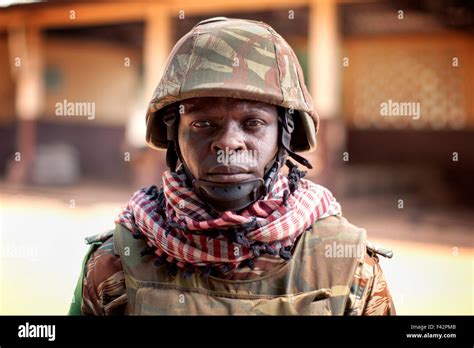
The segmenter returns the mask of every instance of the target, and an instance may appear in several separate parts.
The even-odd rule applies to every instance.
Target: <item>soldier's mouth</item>
[[[253,175],[249,173],[232,173],[228,174],[216,173],[208,173],[206,176],[206,180],[214,182],[223,183],[228,183],[232,182],[232,183],[245,181],[253,178]]]
[[[218,165],[211,168],[210,167],[208,174],[237,174],[248,173],[249,171],[247,168],[239,165]]]

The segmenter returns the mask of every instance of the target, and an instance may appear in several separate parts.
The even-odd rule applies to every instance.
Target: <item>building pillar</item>
[[[308,37],[309,43],[309,61],[310,89],[320,116],[323,119],[337,117],[339,112],[340,98],[340,68],[342,63],[339,58],[340,43],[340,39],[338,31],[338,23],[337,2],[330,0],[314,0],[310,3],[309,20],[309,33]]]
[[[143,92],[141,112],[136,113],[136,119],[132,122],[140,122],[145,125],[145,116],[146,110],[165,68],[168,56],[172,47],[172,20],[169,8],[162,4],[151,4],[145,19],[144,48],[143,46],[144,68]],[[164,151],[157,151],[150,148],[145,148],[144,150],[137,153],[137,159],[134,163],[134,186],[152,185],[151,184],[161,185],[161,179],[163,171],[167,169]],[[133,136],[142,139],[142,145],[145,146],[145,126],[141,130],[136,132]]]
[[[144,50],[144,75],[145,95],[146,101],[148,103],[162,75],[170,51],[172,47],[171,28],[172,25],[171,14],[166,6],[162,5],[150,5],[150,9],[147,13],[145,21]]]
[[[320,117],[320,130],[318,134],[318,150],[311,158],[315,168],[308,173],[317,181],[323,184],[331,185],[334,177],[334,171],[339,159],[340,151],[344,143],[344,126],[340,119],[341,89],[340,77],[342,62],[340,58],[341,43],[338,22],[338,5],[336,0],[312,0],[309,4],[309,24],[308,43],[310,92],[313,97],[316,110]]]
[[[7,174],[7,180],[11,183],[23,184],[28,182],[36,150],[36,122],[43,112],[44,91],[43,76],[42,34],[39,28],[35,27],[15,27],[10,30],[8,35],[9,45],[9,51],[12,73],[15,83],[15,111],[17,118],[17,132],[16,149],[9,164]]]

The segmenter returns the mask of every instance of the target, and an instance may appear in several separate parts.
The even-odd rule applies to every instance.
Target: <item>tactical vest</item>
[[[360,262],[364,262],[366,243],[366,231],[349,223],[344,217],[332,216],[318,221],[297,240],[292,259],[257,278],[246,280],[228,280],[199,273],[193,273],[190,278],[184,279],[181,270],[174,276],[169,276],[165,266],[154,266],[155,255],[140,256],[146,244],[143,239],[134,239],[130,231],[121,225],[117,225],[114,234],[114,245],[115,253],[120,256],[125,277],[129,315],[343,315],[356,268]],[[343,248],[346,252],[342,255],[336,252],[334,248]]]

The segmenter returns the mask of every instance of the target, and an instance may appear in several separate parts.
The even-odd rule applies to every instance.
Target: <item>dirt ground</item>
[[[79,186],[63,188],[12,187],[0,182],[0,238],[1,242],[0,275],[0,314],[34,314],[63,314],[67,312],[86,248],[83,237],[102,232],[114,226],[113,222],[121,207],[129,198],[133,190],[94,184],[83,184]],[[407,198],[403,209],[398,209],[396,197],[385,196],[360,199],[338,197],[343,209],[343,213],[353,224],[366,229],[370,240],[393,250],[395,256],[391,259],[380,259],[398,314],[464,314],[474,314],[473,270],[474,232],[473,212],[462,208],[433,207],[427,208]]]

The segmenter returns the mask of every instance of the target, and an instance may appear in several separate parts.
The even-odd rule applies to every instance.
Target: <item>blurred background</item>
[[[83,238],[113,228],[115,217],[134,191],[143,185],[161,184],[161,174],[165,167],[164,154],[147,148],[144,141],[146,107],[164,68],[167,56],[176,41],[202,19],[217,16],[237,17],[265,21],[276,29],[296,51],[321,120],[317,152],[306,155],[316,168],[308,173],[310,179],[331,189],[342,205],[344,215],[354,224],[366,229],[371,240],[395,251],[393,259],[380,259],[399,314],[474,314],[473,269],[474,243],[474,7],[471,1],[442,0],[404,1],[298,0],[154,1],[53,1],[41,2],[0,0],[0,314],[66,314],[86,248]],[[66,107],[70,102],[92,106],[95,113],[60,116],[58,103]],[[413,109],[403,116],[383,116],[382,105],[419,105],[419,115]]]

